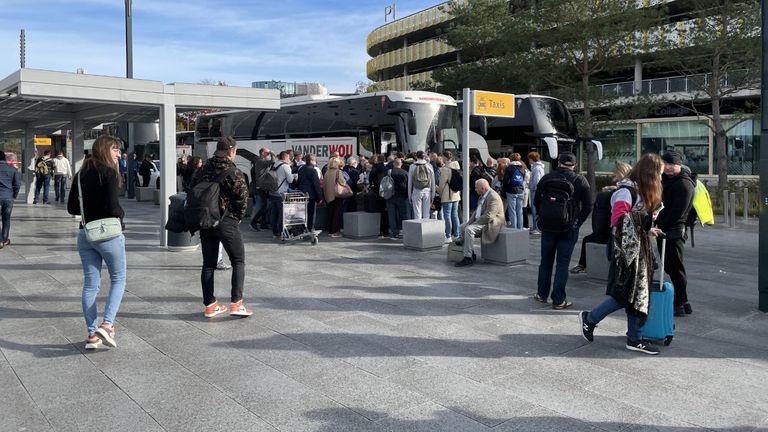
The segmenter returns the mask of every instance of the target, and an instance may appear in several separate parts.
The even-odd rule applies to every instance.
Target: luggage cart
[[[283,228],[281,236],[281,241],[293,241],[303,239],[309,239],[312,245],[316,245],[318,241],[318,235],[319,231],[310,231],[307,227],[307,205],[309,198],[307,194],[299,192],[284,193],[282,202],[283,206],[282,217]]]

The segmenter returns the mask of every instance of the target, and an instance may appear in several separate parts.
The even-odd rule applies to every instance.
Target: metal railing
[[[657,95],[681,92],[686,92],[699,91],[708,86],[709,82],[712,78],[712,73],[707,74],[701,74],[645,80],[640,81],[637,89],[634,81],[600,85],[596,86],[603,96],[614,97],[630,97],[640,95]],[[721,86],[724,88],[732,88],[734,82],[743,82],[746,71],[738,70],[725,75],[721,79]],[[755,88],[759,88],[759,83],[755,82]]]

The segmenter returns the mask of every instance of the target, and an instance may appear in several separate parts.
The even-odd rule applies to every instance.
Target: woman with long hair
[[[327,212],[328,224],[327,230],[330,236],[336,238],[341,236],[340,232],[345,199],[336,196],[336,185],[347,185],[347,181],[344,177],[341,169],[344,165],[343,159],[339,158],[331,158],[328,163],[328,169],[324,177],[324,197],[328,208]]]
[[[606,316],[620,309],[625,309],[627,314],[627,349],[652,355],[659,354],[659,349],[641,338],[640,329],[647,318],[649,303],[649,292],[653,271],[653,256],[650,247],[649,232],[654,235],[660,232],[657,228],[651,228],[652,215],[658,208],[661,202],[661,178],[663,163],[657,154],[646,154],[638,162],[626,178],[618,183],[618,187],[611,197],[611,224],[613,231],[613,243],[614,247],[607,290],[608,298],[591,311],[584,311],[579,314],[583,338],[592,343],[594,329]]]
[[[102,344],[116,348],[114,321],[124,293],[126,278],[126,262],[125,239],[122,234],[115,238],[100,242],[91,242],[87,240],[83,227],[91,221],[116,217],[122,221],[124,214],[118,199],[122,184],[122,178],[119,172],[118,161],[121,155],[121,142],[117,138],[110,136],[100,136],[94,142],[91,153],[75,176],[68,201],[68,212],[73,215],[82,215],[77,242],[77,246],[83,269],[82,307],[87,330],[86,349],[96,349]],[[101,324],[97,327],[97,311],[96,299],[100,288],[102,263],[106,263],[111,283]],[[79,207],[81,195],[83,210]]]
[[[587,271],[586,254],[586,243],[606,244],[610,241],[611,231],[610,223],[611,205],[610,200],[613,193],[617,188],[620,182],[627,177],[632,168],[629,164],[621,161],[616,161],[613,171],[613,185],[605,186],[597,195],[593,207],[591,221],[592,219],[592,232],[583,238],[579,261],[577,265],[569,271],[574,274],[582,273]]]

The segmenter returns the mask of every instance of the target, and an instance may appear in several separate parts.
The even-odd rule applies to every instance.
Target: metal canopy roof
[[[106,122],[155,122],[159,116],[159,108],[165,104],[173,104],[178,112],[212,108],[235,109],[275,110],[280,108],[280,98],[277,90],[176,83],[166,84],[156,81],[28,69],[20,69],[0,81],[0,133],[31,127],[43,133],[57,130],[76,119],[84,121],[84,127],[91,128]]]
[[[20,69],[0,81],[0,133],[24,131],[26,151],[32,153],[31,131],[46,134],[71,124],[76,131],[94,127],[102,123],[122,121],[137,123],[147,123],[160,120],[160,156],[161,202],[167,202],[169,196],[176,191],[175,180],[175,146],[176,112],[215,108],[262,111],[267,110],[272,111],[280,108],[280,95],[278,90],[174,83],[170,85],[155,81],[27,69]],[[76,168],[82,159],[83,149],[83,134],[73,140],[72,159]],[[167,234],[164,228],[168,215],[166,206],[161,206],[160,231],[160,246],[166,246]],[[25,186],[28,203],[32,200],[32,176],[29,170],[26,174]]]

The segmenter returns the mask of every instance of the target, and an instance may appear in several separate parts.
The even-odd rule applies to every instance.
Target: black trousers
[[[142,179],[142,186],[140,187],[148,187],[150,182],[151,174],[143,175],[143,174],[141,175]]]
[[[231,286],[231,302],[236,302],[242,299],[244,280],[244,246],[239,228],[239,221],[225,216],[217,228],[200,231],[200,236],[203,259],[203,263],[201,275],[201,281],[204,305],[209,305],[216,301],[214,294],[214,274],[217,264],[219,243],[221,243],[228,256],[232,266]]]
[[[314,225],[316,205],[316,201],[312,199],[308,199],[307,206],[306,225],[308,230],[311,231],[314,229]]]
[[[331,202],[327,204],[327,218],[328,216],[327,230],[330,234],[334,234],[339,233],[341,228],[342,222],[343,211],[345,203],[345,199],[336,198]]]
[[[578,264],[583,267],[586,267],[586,244],[589,243],[605,244],[607,245],[610,238],[609,236],[601,235],[598,233],[593,232],[583,238],[579,261]]]
[[[687,291],[687,278],[683,260],[683,253],[685,241],[683,238],[667,238],[664,264],[665,268],[665,272],[669,277],[673,285],[675,294],[674,305],[679,307],[688,302]],[[661,247],[662,243],[661,239],[657,239],[657,249],[661,255]]]

